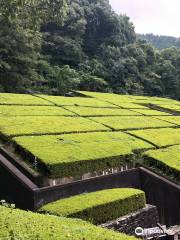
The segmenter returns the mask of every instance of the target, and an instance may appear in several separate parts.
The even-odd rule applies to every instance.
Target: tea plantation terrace
[[[132,167],[139,162],[149,165],[144,159],[144,152],[149,151],[156,151],[180,144],[180,116],[174,113],[174,108],[179,107],[180,102],[170,99],[154,97],[123,95],[118,95],[109,93],[77,92],[82,97],[68,97],[40,95],[35,96],[29,95],[0,93],[0,130],[2,146],[19,159],[23,166],[27,165],[27,167],[48,179],[53,179],[53,184],[61,183],[60,179],[67,178],[72,180],[91,177],[95,174],[99,175],[111,172],[118,171],[124,167]],[[179,160],[173,158],[167,162],[167,166],[172,165]],[[172,106],[172,111],[166,112],[162,106]],[[170,178],[173,176],[166,171],[164,173]],[[177,148],[175,156],[179,156],[179,148]],[[154,168],[159,172],[159,168],[155,164]],[[152,105],[157,106],[156,110],[151,108]]]

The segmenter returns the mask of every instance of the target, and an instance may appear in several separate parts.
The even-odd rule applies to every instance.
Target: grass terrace
[[[141,140],[131,136],[125,133],[119,132],[95,132],[93,133],[69,134],[53,136],[39,136],[18,137],[13,139],[19,147],[25,152],[29,155],[32,160],[36,157],[39,165],[46,169],[51,177],[55,177],[78,176],[86,173],[108,169],[112,167],[119,167],[126,164],[128,162],[133,160],[133,150],[149,149],[153,147],[152,145]]]
[[[164,128],[160,129],[150,129],[140,130],[130,131],[128,132],[134,135],[134,136],[139,137],[152,143],[159,147],[163,147],[178,144],[180,144],[180,128],[175,129],[171,128]]]
[[[2,135],[9,136],[31,135],[54,134],[66,133],[75,132],[80,132],[97,131],[108,130],[108,128],[107,128],[102,125],[87,119],[79,117],[68,117],[46,116],[36,116],[32,117],[26,116],[27,117],[22,116],[18,116],[16,117],[1,117],[0,126],[0,131]]]
[[[85,222],[79,219],[70,219],[61,217],[51,216],[29,212],[26,212],[21,210],[5,208],[0,206],[0,239],[6,240],[7,239],[14,239],[33,240],[37,239],[42,240],[83,240],[81,239],[88,240],[134,240],[137,238],[132,237],[109,230],[103,228],[97,227],[87,222]]]
[[[111,108],[116,107],[111,104],[105,101],[96,99],[95,98],[81,97],[69,97],[57,96],[39,95],[41,98],[45,99],[50,102],[56,105],[63,106],[77,106],[92,107],[96,107]]]
[[[20,106],[4,105],[0,105],[0,117],[6,117],[15,116],[71,116],[75,115],[75,114],[60,107],[50,106],[26,106],[18,105]]]
[[[26,94],[20,94],[4,93],[0,93],[0,105],[27,105],[31,106],[36,105],[54,105],[49,102],[45,100],[38,98],[38,97]]]
[[[44,206],[38,211],[40,211],[59,216],[78,218],[89,221],[95,224],[99,224],[104,223],[108,221],[116,219],[127,214],[129,214],[138,210],[145,207],[145,195],[142,191],[134,189],[128,189],[119,188],[115,189],[111,189],[105,190],[89,193],[79,195],[64,199],[62,199]]]
[[[176,145],[170,147],[156,150],[152,150],[148,151],[144,154],[145,163],[148,165],[160,170],[163,174],[166,174],[172,177],[178,181],[180,181],[180,145]]]
[[[95,117],[91,118],[91,119],[96,121],[109,127],[116,130],[120,130],[137,129],[154,128],[167,127],[176,126],[172,123],[173,124],[154,118],[152,118],[148,116],[130,116],[132,117],[126,116],[117,116],[113,117]]]
[[[74,107],[68,106],[65,108],[73,112],[74,112],[79,115],[84,116],[117,116],[126,116],[141,115],[141,113],[134,112],[126,109],[110,108],[103,108],[81,107]]]

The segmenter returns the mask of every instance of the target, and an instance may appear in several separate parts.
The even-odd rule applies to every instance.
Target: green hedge
[[[105,229],[95,226],[91,224],[78,219],[70,219],[52,216],[48,216],[41,214],[26,212],[21,210],[5,208],[0,206],[0,239],[5,240],[10,240],[14,239],[19,240],[108,240],[135,240],[136,238],[121,234]]]
[[[178,181],[180,181],[180,145],[176,145],[170,147],[156,150],[152,150],[144,153],[144,163],[151,167],[152,167],[161,171],[162,173],[167,175],[173,178]]]
[[[145,195],[142,191],[135,189],[120,189],[112,189],[99,191],[91,193],[83,194],[68,198],[59,200],[55,202],[46,205],[42,207],[39,211],[60,216],[80,218],[86,220],[90,221],[96,224],[104,223],[111,220],[115,220],[117,218],[133,212],[139,210],[145,206]]]
[[[47,174],[51,177],[57,177],[78,176],[83,174],[102,170],[106,170],[112,167],[119,167],[133,160],[133,151],[136,150],[153,148],[151,147],[153,146],[139,139],[133,137],[125,133],[119,132],[97,132],[93,133],[85,133],[73,134],[41,136],[35,136],[17,137],[13,139],[18,148],[18,152],[22,151],[22,154],[26,160],[28,157],[31,162],[36,158],[38,164],[41,169],[46,169]]]

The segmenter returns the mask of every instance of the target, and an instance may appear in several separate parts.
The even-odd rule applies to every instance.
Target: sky
[[[180,37],[180,0],[109,0],[115,12],[119,13],[123,13],[129,16],[131,20],[134,24],[136,32],[139,33],[153,33],[159,35],[166,35],[171,36]]]

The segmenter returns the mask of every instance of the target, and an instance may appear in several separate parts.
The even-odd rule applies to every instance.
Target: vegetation
[[[71,116],[76,115],[71,112],[64,109],[64,108],[52,106],[24,106],[20,105],[15,107],[16,106],[10,105],[0,105],[0,115],[1,117],[20,116]]]
[[[148,141],[154,144],[158,147],[162,147],[172,145],[180,144],[180,129],[178,128],[162,128],[160,129],[150,129],[142,130],[130,131],[128,132],[132,134],[135,136],[140,137],[140,138]]]
[[[170,127],[175,125],[164,121],[154,118],[152,118],[148,116],[130,116],[132,117],[126,116],[115,116],[113,117],[91,117],[91,119],[104,125],[116,130],[121,130],[136,129],[151,128],[166,127]]]
[[[180,145],[176,145],[171,147],[155,150],[147,151],[144,155],[145,163],[150,166],[160,170],[163,174],[166,174],[172,177],[178,181],[180,181]]]
[[[46,100],[47,100],[56,105],[63,106],[75,106],[98,107],[106,107],[110,108],[114,107],[113,105],[105,101],[101,101],[97,99],[93,98],[88,98],[76,97],[72,97],[54,96],[49,96],[41,95],[39,96]]]
[[[11,239],[36,240],[34,239],[49,240],[67,240],[69,239],[80,240],[84,239],[89,240],[107,240],[105,239],[114,240],[135,240],[135,238],[122,234],[95,226],[91,224],[78,219],[69,219],[61,217],[52,216],[48,216],[35,213],[27,212],[20,210],[7,208],[5,207],[0,207],[0,238],[9,240]]]
[[[152,147],[151,145],[141,140],[135,138],[124,133],[118,132],[95,132],[97,133],[71,134],[53,136],[19,137],[14,139],[16,143],[22,149],[23,147],[25,153],[29,153],[29,158],[34,161],[35,158],[41,168],[46,169],[46,174],[49,173],[53,177],[77,176],[86,173],[104,170],[106,170],[112,167],[119,167],[123,165],[133,159],[132,155],[134,150],[141,149],[147,149]]]
[[[81,117],[74,117],[42,116],[35,116],[33,117],[29,116],[23,117],[25,116],[18,116],[14,117],[1,117],[0,126],[0,132],[5,135],[8,136],[32,135],[53,134],[57,134],[75,132],[77,133],[80,132],[97,131],[108,130],[108,128],[100,124]]]
[[[134,112],[126,109],[110,108],[103,108],[83,107],[74,107],[69,106],[65,108],[73,112],[74,112],[79,115],[84,116],[119,116],[126,116],[141,115],[140,113]]]
[[[115,220],[117,218],[136,211],[144,207],[145,207],[145,196],[144,192],[135,189],[123,188],[119,189],[113,189],[94,192],[75,196],[70,198],[62,199],[52,203],[46,205],[41,208],[40,211],[45,212],[59,216],[62,216],[79,218],[90,221],[95,224],[99,224],[104,223],[111,220]]]
[[[46,106],[47,105],[51,105],[53,104],[49,102],[44,100],[31,95],[25,94],[14,94],[4,93],[0,93],[0,105],[26,105],[31,106],[42,105]]]
[[[168,117],[161,116],[159,117],[158,115],[158,119],[159,119],[172,123],[177,125],[180,126],[180,116],[166,116]]]
[[[144,109],[135,109],[136,112],[146,116],[160,116],[165,115],[166,116],[171,114],[165,112],[153,110],[147,109],[148,110]]]
[[[25,0],[21,1],[9,0],[2,0],[0,4],[0,91],[25,93],[30,92],[46,93],[54,95],[64,95],[71,90],[77,89],[81,90],[111,92],[126,94],[166,96],[179,99],[180,85],[180,67],[179,69],[180,50],[174,47],[159,51],[144,40],[137,40],[133,25],[126,15],[118,15],[112,10],[108,0],[79,0],[37,1]]]
[[[180,48],[180,38],[176,38],[171,36],[162,36],[150,34],[137,34],[137,37],[140,39],[145,40],[150,43],[155,47],[162,50],[162,49],[169,48],[174,46],[178,48]]]

